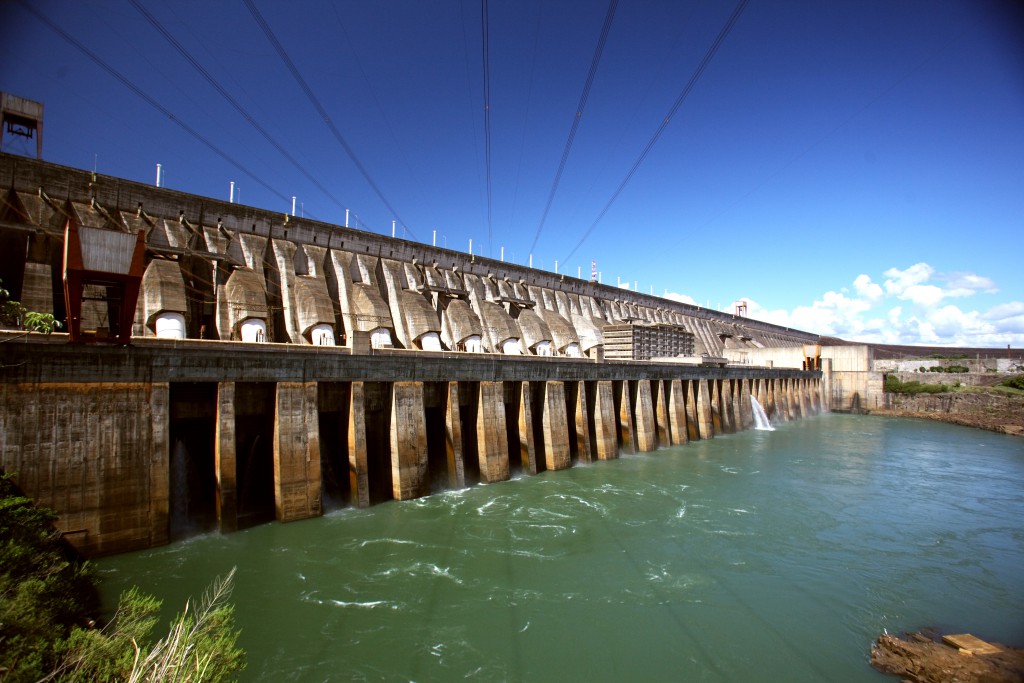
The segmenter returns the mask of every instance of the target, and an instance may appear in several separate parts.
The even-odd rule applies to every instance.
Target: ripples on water
[[[320,519],[287,525],[271,524],[226,536],[204,536],[161,549],[104,560],[99,565],[110,595],[135,582],[165,598],[170,610],[236,564],[239,570],[234,597],[249,663],[246,681],[407,680],[528,680],[885,681],[866,665],[870,642],[879,634],[934,625],[1024,644],[1024,440],[969,429],[916,421],[829,415],[784,425],[774,432],[753,431],[648,454],[362,510],[341,510]]]

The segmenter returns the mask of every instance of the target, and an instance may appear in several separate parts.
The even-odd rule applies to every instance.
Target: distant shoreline
[[[906,396],[891,393],[891,407],[870,409],[868,413],[872,415],[919,418],[978,428],[1015,436],[1024,436],[1024,396],[986,393],[952,393]]]

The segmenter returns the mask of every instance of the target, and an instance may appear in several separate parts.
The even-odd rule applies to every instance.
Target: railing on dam
[[[616,458],[620,452],[645,452],[752,427],[751,396],[778,422],[827,410],[829,373],[749,367],[705,367],[668,363],[503,357],[487,354],[405,352],[355,356],[345,348],[190,341],[143,341],[127,347],[72,345],[59,336],[25,338],[7,334],[1,343],[4,372],[0,386],[0,464],[32,498],[59,511],[59,528],[70,533],[69,540],[87,554],[107,554],[161,544],[191,530],[231,530],[270,520],[290,521],[316,516],[331,505],[367,506],[384,500],[417,498],[435,491]]]

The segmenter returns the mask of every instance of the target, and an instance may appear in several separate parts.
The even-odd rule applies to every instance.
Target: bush
[[[1001,386],[1005,386],[1011,388],[1020,390],[1024,390],[1024,375],[1011,378],[1005,380],[1001,382]]]
[[[36,506],[17,489],[11,475],[0,473],[0,681],[36,681],[54,668],[57,658],[56,644],[68,635],[74,624],[83,623],[98,610],[99,598],[89,566],[77,560],[52,525],[56,517],[52,511]]]
[[[896,375],[888,375],[885,380],[884,389],[885,393],[895,393],[913,395],[924,393],[932,394],[939,393],[946,393],[950,391],[950,386],[945,384],[930,384],[914,381],[902,382]]]
[[[244,653],[236,647],[238,632],[233,623],[233,608],[228,602],[234,571],[214,584],[197,607],[191,604],[171,623],[170,635],[151,644],[161,602],[133,588],[122,595],[114,619],[104,629],[94,629],[90,617],[98,612],[99,597],[90,566],[79,560],[53,527],[54,512],[36,506],[18,490],[11,476],[0,473],[0,683],[16,683],[49,680],[97,683],[120,681],[168,681],[221,683],[233,679],[244,667]]]

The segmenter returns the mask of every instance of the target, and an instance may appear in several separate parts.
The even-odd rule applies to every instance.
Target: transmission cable
[[[122,84],[193,137],[230,164],[273,194],[284,202],[288,202],[289,198],[274,188],[193,128],[179,118],[136,85],[130,80],[33,7],[25,0],[19,0],[21,6]]]
[[[691,77],[618,187],[590,226],[584,233],[579,241],[565,258],[567,262],[582,245],[600,222],[625,188],[669,124],[672,118],[687,98],[731,30],[743,12],[749,0],[740,0]]]
[[[576,135],[602,55],[605,44],[612,25],[617,6],[619,0],[610,0],[602,28],[573,120],[563,151],[562,156],[529,252],[533,252],[537,244],[549,213]]]
[[[279,41],[269,25],[254,4],[253,0],[243,0],[250,13],[289,71],[337,141],[343,148],[369,185],[395,218],[407,229],[408,233],[414,239],[418,239],[413,231],[401,218],[370,175],[368,171],[332,121],[329,115]]]
[[[297,161],[286,148],[271,136],[253,117],[177,40],[138,0],[128,0],[136,9],[193,67],[259,134],[279,152],[317,188],[340,208],[347,208],[340,200]]]
[[[482,47],[484,114],[484,144],[488,239],[487,246],[489,256],[492,252],[491,246],[492,236],[492,208],[493,204],[492,185],[491,138],[490,103],[489,50],[489,35],[488,0],[482,0],[481,13]]]

